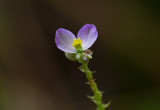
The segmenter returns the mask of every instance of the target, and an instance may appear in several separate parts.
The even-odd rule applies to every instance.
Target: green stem
[[[91,98],[93,102],[97,105],[97,109],[95,110],[105,110],[106,106],[106,104],[103,104],[102,101],[102,92],[100,92],[98,88],[96,83],[93,78],[92,73],[89,69],[88,66],[88,62],[80,61],[78,61],[82,64],[81,68],[82,72],[84,72],[85,73],[88,80],[88,82],[94,95],[88,98]]]

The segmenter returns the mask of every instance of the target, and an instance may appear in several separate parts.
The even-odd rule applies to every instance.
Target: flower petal
[[[55,42],[56,44],[59,49],[65,52],[72,53],[76,53],[76,51],[74,47],[72,46],[73,40],[74,39],[76,39],[75,35],[71,32],[65,29],[61,28],[59,28],[56,32]]]
[[[98,35],[97,29],[96,29],[95,25],[91,24],[87,24],[83,26],[79,31],[77,37],[79,38],[80,37],[82,41],[82,43],[83,45],[82,44],[83,50],[85,50],[91,47],[96,40]]]

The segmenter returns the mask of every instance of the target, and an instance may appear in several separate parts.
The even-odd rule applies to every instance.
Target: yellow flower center
[[[78,46],[82,46],[82,43],[80,37],[78,39],[74,39],[72,45],[74,47]]]

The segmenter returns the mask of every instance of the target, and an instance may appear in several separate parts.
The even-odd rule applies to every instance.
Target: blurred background
[[[160,110],[160,13],[159,15],[160,6],[159,0],[98,0],[100,1],[92,0],[0,0],[0,110],[95,110],[95,105],[87,97],[87,95],[92,95],[90,88],[84,83],[87,81],[84,74],[77,69],[80,65],[79,63],[70,61],[65,58],[64,53],[57,48],[54,41],[56,28],[64,28],[70,30],[76,35],[78,31],[83,25],[88,23],[96,25],[99,33],[98,39],[91,48],[94,53],[93,58],[89,65],[92,70],[96,70],[97,72],[93,74],[99,86],[100,90],[105,91],[104,97],[103,98],[104,102],[112,101],[112,103],[108,110]]]

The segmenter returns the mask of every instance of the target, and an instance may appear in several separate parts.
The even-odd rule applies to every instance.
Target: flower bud
[[[66,58],[72,61],[77,61],[76,57],[76,53],[71,53],[65,52],[65,56],[68,57]]]
[[[89,58],[87,59],[92,59],[92,56],[90,55],[86,56]]]
[[[82,57],[84,61],[86,61],[92,59],[92,56],[88,54],[82,53],[82,56],[84,57]]]
[[[81,56],[81,54],[80,53],[76,53],[75,58],[76,56],[77,61]]]
[[[87,56],[84,56],[83,59],[85,61],[89,60],[88,59]]]

